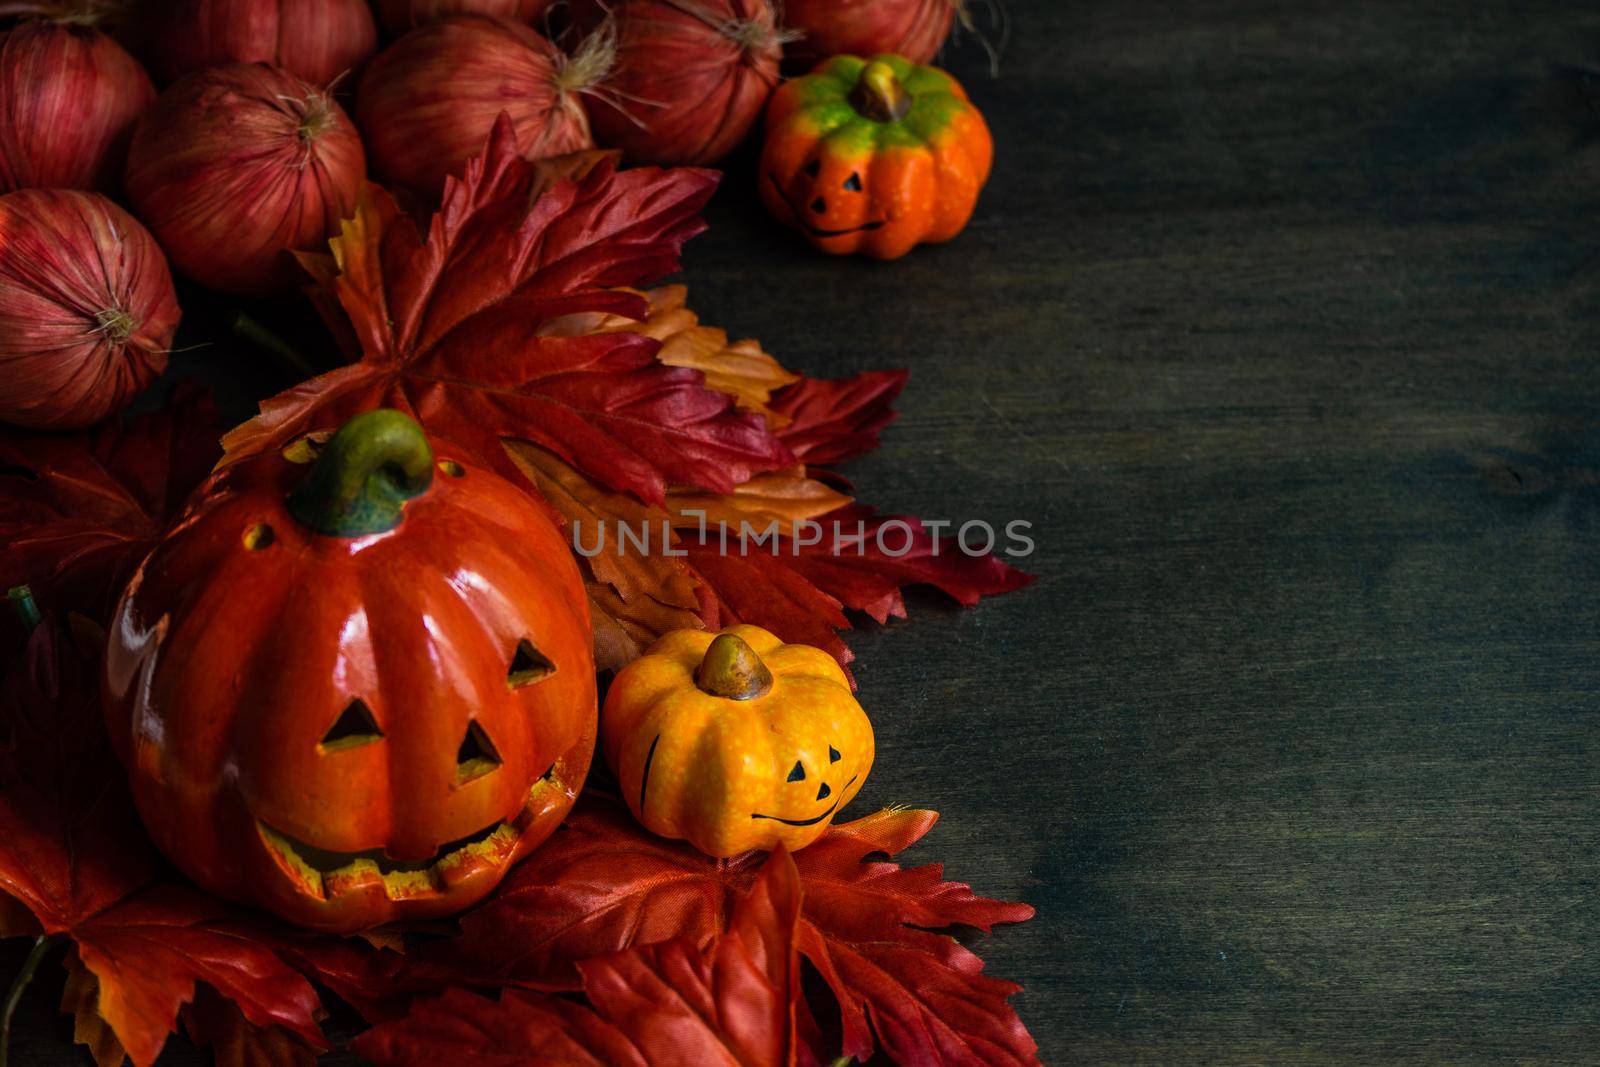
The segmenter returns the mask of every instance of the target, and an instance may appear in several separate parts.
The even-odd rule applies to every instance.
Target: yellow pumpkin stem
[[[750,700],[766,694],[772,688],[773,678],[770,670],[751,646],[736,634],[724,633],[715,638],[707,649],[695,675],[696,685],[703,691],[715,696],[736,700]]]
[[[857,86],[851,96],[851,103],[859,112],[875,121],[887,123],[900,121],[910,109],[913,101],[890,65],[880,60],[872,60],[863,68]]]

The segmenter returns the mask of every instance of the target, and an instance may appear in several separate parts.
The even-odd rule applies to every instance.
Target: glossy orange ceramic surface
[[[875,758],[872,724],[852,695],[847,677],[831,655],[810,646],[785,644],[764,629],[740,624],[722,632],[743,642],[736,655],[720,656],[712,651],[719,634],[694,630],[675,631],[660,638],[645,655],[622,669],[610,687],[602,717],[602,744],[631,810],[644,826],[661,836],[687,840],[706,854],[723,857],[784,843],[791,851],[803,848],[822,834],[863,785]]]
[[[353,538],[316,533],[290,515],[285,498],[308,477],[310,450],[304,440],[284,452],[244,462],[219,474],[137,572],[118,607],[109,640],[105,684],[108,721],[146,825],[163,852],[201,885],[228,898],[255,903],[305,926],[338,931],[451,913],[482,898],[515,862],[547,837],[573,804],[586,776],[596,738],[596,695],[587,602],[572,555],[556,528],[525,493],[436,441],[431,485],[406,502],[396,528]]]
[[[846,55],[833,57],[808,75],[785,82],[773,94],[766,113],[766,139],[760,165],[759,188],[763,201],[776,218],[801,231],[816,248],[835,254],[861,253],[880,259],[897,259],[919,244],[947,241],[959,234],[970,219],[992,166],[993,144],[987,125],[960,85],[944,71],[885,54],[869,60]]]

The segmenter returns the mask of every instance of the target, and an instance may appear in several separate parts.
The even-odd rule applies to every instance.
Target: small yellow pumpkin
[[[717,634],[692,629],[669,632],[618,674],[608,693],[601,720],[602,746],[634,816],[647,828],[665,837],[685,840],[709,855],[723,857],[782,844],[795,851],[816,840],[862,787],[874,761],[874,735],[869,719],[852,695],[846,675],[831,655],[807,645],[787,645],[762,628],[740,624]]]

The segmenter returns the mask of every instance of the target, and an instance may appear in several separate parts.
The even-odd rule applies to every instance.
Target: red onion
[[[135,32],[142,43],[141,51],[159,81],[165,84],[195,70],[241,62],[264,62],[276,65],[322,88],[341,75],[353,71],[373,55],[377,47],[376,27],[366,0],[144,0]]]
[[[446,15],[465,13],[477,13],[525,23],[536,23],[558,0],[373,0],[379,20],[388,32],[400,34]]]
[[[587,48],[568,58],[547,39],[525,26],[476,15],[460,15],[438,20],[409,33],[373,60],[358,89],[356,116],[378,175],[430,199],[439,196],[446,175],[459,173],[465,161],[481,153],[498,116],[507,112],[515,130],[519,152],[532,160],[593,147],[588,121],[578,96],[602,74],[608,57]]]
[[[62,429],[84,427],[116,412],[162,372],[180,315],[170,274],[155,239],[131,216],[98,193],[29,189],[0,196],[0,419],[35,428]]]
[[[966,24],[965,0],[784,0],[783,25],[803,35],[786,49],[790,59],[805,69],[829,57],[843,53],[867,57],[883,53],[899,53],[917,64],[926,64],[934,58],[948,36],[958,13]]]
[[[578,26],[615,34],[616,63],[586,103],[597,140],[605,146],[621,148],[629,161],[667,164],[700,164],[714,162],[739,145],[759,116],[779,78],[783,33],[778,29],[772,5],[764,0],[576,0],[573,15]]]
[[[24,187],[114,188],[134,121],[156,94],[141,66],[111,38],[91,26],[27,22],[0,34],[0,193]]]
[[[280,69],[263,64],[241,64],[195,72],[164,91],[138,125],[130,150],[125,186],[136,211],[156,235],[179,271],[212,288],[259,296],[286,288],[304,278],[290,250],[323,250],[342,219],[352,215],[365,175],[364,154],[354,125],[327,93]]]

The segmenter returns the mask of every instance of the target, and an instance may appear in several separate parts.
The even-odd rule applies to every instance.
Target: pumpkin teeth
[[[470,857],[508,857],[518,833],[510,823],[500,821],[442,848],[429,860],[408,863],[388,858],[380,849],[347,854],[319,848],[298,841],[258,820],[259,835],[285,871],[322,897],[337,896],[378,880],[391,900],[436,894],[455,882]]]

